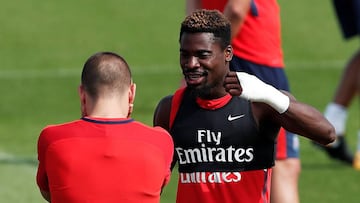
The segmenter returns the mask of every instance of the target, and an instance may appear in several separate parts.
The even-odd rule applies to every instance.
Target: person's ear
[[[129,107],[128,116],[126,117],[130,117],[130,116],[133,111],[135,98],[136,92],[136,85],[137,84],[133,83],[130,85],[129,92]]]
[[[136,85],[137,84],[133,83],[130,85],[129,92],[129,103],[132,104],[134,103],[136,92]]]
[[[86,94],[83,86],[81,84],[78,89],[79,96],[80,100],[80,108],[82,117],[87,116],[86,107]]]
[[[228,62],[232,60],[233,54],[233,49],[231,45],[228,45],[225,49],[225,61]]]

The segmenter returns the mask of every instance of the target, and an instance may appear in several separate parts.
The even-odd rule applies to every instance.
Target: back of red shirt
[[[53,203],[59,202],[63,203],[88,202],[159,202],[162,186],[169,181],[170,173],[170,165],[173,153],[173,144],[169,135],[165,130],[158,128],[152,128],[131,120],[122,120],[121,123],[95,120],[85,121],[81,120],[61,125],[48,127],[43,130],[39,140],[39,157],[38,184],[40,189],[51,192],[51,199]]]

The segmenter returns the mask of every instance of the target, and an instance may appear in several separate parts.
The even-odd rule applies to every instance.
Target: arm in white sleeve
[[[288,108],[290,104],[290,100],[289,97],[277,89],[270,85],[265,83],[256,77],[252,75],[248,74],[244,72],[236,72],[239,81],[242,88],[242,92],[240,96],[251,101],[257,102],[261,102],[265,103],[269,105],[281,114],[285,112]]]

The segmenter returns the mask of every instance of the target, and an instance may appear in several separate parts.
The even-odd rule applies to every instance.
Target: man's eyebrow
[[[199,49],[201,50],[196,50],[195,53],[212,53],[213,51],[212,50],[204,49]],[[190,51],[180,48],[179,51],[182,52],[190,52]]]
[[[197,50],[196,53],[212,53],[212,50],[203,49],[201,50]]]

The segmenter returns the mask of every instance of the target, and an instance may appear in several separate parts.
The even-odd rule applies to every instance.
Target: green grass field
[[[36,143],[40,130],[47,124],[59,123],[79,118],[79,104],[77,92],[82,65],[88,56],[98,51],[114,51],[124,56],[132,67],[134,79],[138,86],[134,115],[136,120],[151,124],[153,111],[159,99],[175,90],[181,77],[178,64],[178,37],[179,25],[184,16],[184,1],[135,1],[131,0],[77,1],[51,1],[39,0],[25,1],[2,1],[0,9],[0,95],[0,202],[13,203],[34,203],[45,202],[41,197],[35,183],[35,176],[37,164],[36,155]],[[344,65],[359,43],[356,39],[346,42],[342,38],[331,5],[331,1],[316,1],[312,0],[294,1],[279,0],[282,10],[284,52],[288,75],[292,90],[297,99],[308,103],[323,111],[326,104],[331,99]],[[305,138],[301,138],[301,150],[302,170],[299,186],[302,203],[333,203],[337,202],[356,203],[360,201],[360,172],[329,159],[325,154],[314,148]],[[355,149],[355,133],[360,126],[359,101],[354,101],[350,109],[347,130],[351,150]],[[162,203],[174,202],[176,190],[176,172],[162,195]]]

